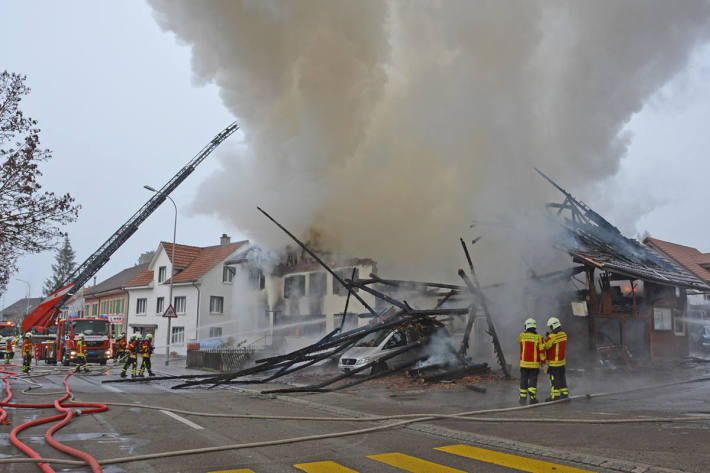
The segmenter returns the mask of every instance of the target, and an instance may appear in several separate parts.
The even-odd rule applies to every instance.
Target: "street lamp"
[[[175,254],[176,234],[177,212],[177,207],[173,199],[168,195],[165,196],[172,202],[175,211],[174,216],[173,242],[172,246],[171,265],[171,272],[169,288],[169,306],[173,303],[173,282],[174,274]],[[166,356],[165,365],[169,366],[170,353],[171,331],[171,317],[168,317],[168,321],[166,343]],[[152,192],[156,193],[159,191],[148,185],[144,185],[144,188]]]
[[[27,285],[26,306],[26,311],[25,316],[29,315],[29,300],[31,292],[31,286],[29,282],[22,279],[17,278],[15,279]]]

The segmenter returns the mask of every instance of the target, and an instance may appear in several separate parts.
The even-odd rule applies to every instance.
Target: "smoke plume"
[[[473,256],[496,264],[512,254],[518,266],[529,240],[545,234],[530,221],[540,221],[531,210],[540,208],[553,191],[531,170],[534,164],[577,192],[615,173],[632,137],[622,132],[625,124],[650,96],[684,67],[692,50],[708,38],[709,2],[688,0],[681,2],[634,0],[611,2],[581,1],[369,1],[311,0],[298,2],[234,0],[204,2],[151,0],[159,24],[192,48],[192,64],[196,81],[217,83],[224,102],[238,119],[246,139],[245,147],[221,155],[223,170],[209,177],[202,185],[198,211],[216,212],[258,241],[273,241],[279,231],[254,210],[260,204],[298,234],[316,227],[332,249],[354,256],[374,257],[385,274],[413,276],[412,271],[450,279],[462,262],[457,237],[485,235]]]

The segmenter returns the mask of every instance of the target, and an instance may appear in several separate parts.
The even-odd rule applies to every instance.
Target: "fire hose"
[[[531,418],[527,419],[509,418],[469,417],[483,414],[516,411],[564,403],[577,399],[589,399],[607,396],[626,394],[644,390],[655,389],[692,383],[710,381],[710,376],[681,382],[676,382],[612,392],[577,395],[567,399],[532,405],[471,411],[454,414],[405,414],[386,416],[352,417],[319,417],[250,415],[198,412],[154,406],[125,403],[106,403],[107,406],[133,407],[164,410],[179,413],[204,417],[225,417],[278,420],[344,421],[351,422],[404,420],[368,428],[324,434],[257,442],[191,449],[105,459],[99,462],[103,465],[109,465],[188,455],[299,443],[307,441],[337,438],[382,431],[420,422],[442,419],[451,419],[478,422],[537,422],[591,424],[609,424],[710,421],[710,416],[662,418],[589,419]],[[0,464],[41,462],[71,465],[86,465],[86,462],[62,459],[40,458],[8,458],[0,459]]]
[[[37,466],[45,473],[54,473],[53,469],[48,465],[49,462],[43,461],[39,454],[17,438],[17,434],[28,428],[35,426],[60,420],[61,422],[51,427],[45,434],[45,441],[54,448],[62,452],[82,460],[79,464],[88,464],[94,473],[100,473],[102,469],[97,460],[87,453],[65,445],[55,439],[52,435],[70,423],[72,418],[83,413],[96,413],[106,411],[109,407],[100,403],[75,402],[63,404],[73,396],[67,380],[76,371],[71,371],[64,376],[63,381],[65,389],[62,397],[57,399],[51,404],[26,404],[10,403],[13,394],[10,389],[9,378],[17,376],[17,372],[12,372],[3,368],[1,372],[7,374],[2,378],[6,385],[7,396],[0,404],[0,418],[4,424],[7,413],[2,407],[27,408],[53,408],[62,413],[61,414],[44,418],[36,419],[17,426],[10,433],[10,442],[29,457],[26,461],[37,462]],[[89,408],[84,410],[74,410],[70,408]]]

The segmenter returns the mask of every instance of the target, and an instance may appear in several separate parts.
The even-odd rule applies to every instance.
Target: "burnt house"
[[[597,351],[601,359],[648,360],[686,356],[689,351],[687,320],[687,292],[710,292],[708,283],[654,247],[626,237],[614,226],[590,208],[550,180],[566,197],[561,204],[546,204],[563,229],[559,247],[570,255],[575,266],[572,271],[576,280],[582,283],[582,288],[574,293],[571,302],[562,311],[566,327],[580,343],[575,344],[577,350]]]

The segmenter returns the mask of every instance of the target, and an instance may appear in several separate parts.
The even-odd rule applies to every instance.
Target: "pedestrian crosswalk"
[[[366,456],[366,458],[373,461],[372,468],[364,469],[360,471],[333,461],[320,461],[294,464],[293,467],[307,473],[362,473],[378,471],[377,464],[384,464],[402,471],[413,473],[466,473],[466,471],[403,453],[393,452]],[[457,457],[473,460],[482,464],[492,464],[518,471],[530,473],[594,473],[587,470],[540,460],[462,444],[434,448],[435,450],[453,455]],[[250,469],[231,469],[227,470],[212,471],[207,473],[258,473]],[[486,471],[480,468],[475,471]]]

